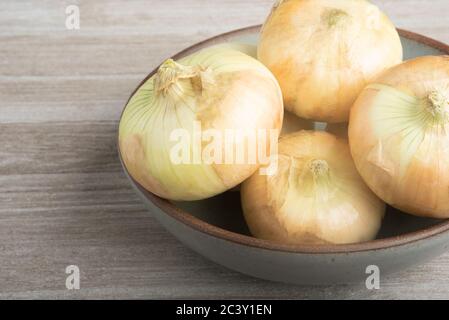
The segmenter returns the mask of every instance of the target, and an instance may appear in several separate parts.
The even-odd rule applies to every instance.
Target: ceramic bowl
[[[126,173],[135,189],[156,219],[170,232],[184,244],[200,254],[217,263],[239,272],[259,278],[297,284],[335,284],[359,282],[367,278],[367,267],[373,265],[378,266],[382,276],[424,262],[437,256],[449,248],[449,221],[414,217],[389,207],[381,230],[376,240],[363,243],[346,245],[284,245],[254,238],[250,234],[242,215],[239,192],[228,192],[207,200],[192,202],[172,202],[162,199],[147,191],[131,178],[124,167]],[[420,56],[449,54],[449,46],[415,33],[399,30],[404,49],[404,59]],[[178,59],[210,45],[227,42],[236,42],[256,44],[260,26],[254,26],[220,35],[197,44],[175,55],[172,59]],[[154,70],[143,82],[154,74]]]

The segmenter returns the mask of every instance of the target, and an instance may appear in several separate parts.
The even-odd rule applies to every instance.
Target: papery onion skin
[[[364,89],[351,111],[349,134],[351,150],[355,163],[361,175],[373,191],[387,203],[403,211],[419,216],[439,218],[449,218],[449,123],[448,119],[449,105],[449,56],[426,56],[407,61],[389,70]]]
[[[279,81],[284,97],[285,109],[303,118],[324,122],[338,123],[348,121],[350,108],[365,85],[381,72],[402,61],[402,46],[398,33],[388,17],[375,6],[364,0],[286,0],[278,2],[262,28],[260,42],[258,48],[258,57],[273,73]]]
[[[278,172],[272,176],[262,176],[256,173],[242,184],[242,206],[247,223],[252,234],[256,237],[286,244],[343,244],[367,241],[375,238],[384,215],[385,206],[365,184],[356,170],[351,157],[347,140],[319,131],[301,131],[280,138],[279,147]]]
[[[313,130],[314,128],[314,123],[311,121],[300,118],[293,114],[289,112],[284,110],[284,115],[282,128],[281,133],[281,137],[292,133],[304,130]],[[231,191],[236,192],[240,192],[240,185],[230,190]]]
[[[127,104],[120,123],[119,134],[119,145],[122,158],[127,170],[136,181],[149,191],[165,199],[186,201],[204,199],[229,190],[243,181],[259,168],[260,163],[203,163],[173,164],[170,158],[170,151],[176,142],[170,141],[170,134],[176,129],[182,128],[193,134],[193,123],[199,121],[203,132],[213,128],[224,134],[225,130],[281,130],[283,115],[282,93],[276,80],[267,68],[255,59],[228,46],[218,46],[205,49],[182,59],[177,63],[168,61],[161,66],[170,72],[178,68],[194,68],[191,70],[202,70],[197,77],[193,78],[175,76],[175,80],[163,83],[156,73],[140,87]],[[161,96],[154,87],[167,88],[167,96]],[[227,153],[235,145],[224,145],[223,154]],[[266,149],[270,150],[269,139]]]

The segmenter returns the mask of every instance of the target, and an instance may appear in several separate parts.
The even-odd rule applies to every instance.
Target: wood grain
[[[143,207],[121,171],[116,152],[115,139],[120,112],[130,93],[145,75],[165,58],[190,45],[220,33],[263,22],[273,0],[233,0],[221,1],[199,0],[106,0],[84,1],[34,0],[1,0],[0,5],[0,135],[0,298],[318,298],[386,298],[449,298],[449,253],[427,264],[383,279],[381,290],[369,291],[361,286],[301,287],[267,282],[245,276],[215,265],[187,249],[164,230]],[[444,42],[449,42],[448,1],[384,0],[375,2],[386,11],[399,27],[422,33]],[[71,31],[65,29],[65,6],[78,3],[81,11],[81,30]],[[77,264],[81,270],[81,290],[68,291],[65,287],[65,266]]]

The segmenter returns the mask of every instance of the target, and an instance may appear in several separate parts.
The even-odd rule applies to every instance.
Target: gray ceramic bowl
[[[449,221],[437,220],[414,217],[389,207],[381,230],[376,240],[359,244],[345,245],[283,245],[251,237],[243,219],[238,192],[229,192],[207,200],[187,203],[173,203],[158,197],[147,191],[131,178],[124,166],[125,172],[150,211],[163,226],[183,243],[195,251],[215,262],[234,270],[259,278],[297,284],[330,284],[360,282],[367,278],[366,269],[370,264],[378,266],[382,275],[394,272],[431,259],[447,250],[449,246]],[[417,34],[399,29],[404,49],[405,59],[426,55],[434,55],[449,54],[449,46]],[[193,46],[172,57],[177,59],[210,45],[226,42],[256,43],[260,26],[255,26],[220,35]]]

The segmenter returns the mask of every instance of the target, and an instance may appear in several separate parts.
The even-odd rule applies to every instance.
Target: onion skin
[[[284,0],[277,3],[261,30],[261,38],[258,48],[258,57],[273,73],[279,81],[284,97],[285,108],[302,118],[331,123],[348,122],[350,108],[365,85],[386,69],[401,62],[403,53],[400,38],[394,26],[385,14],[375,6],[364,0]]]
[[[449,56],[426,56],[407,61],[385,72],[371,85],[364,89],[351,111],[349,130],[349,138],[352,155],[359,172],[371,189],[382,199],[389,204],[401,210],[417,216],[440,218],[449,218],[449,130],[448,126],[449,92]]]
[[[385,205],[369,189],[358,174],[352,161],[347,140],[325,132],[313,131],[301,131],[280,138],[279,147],[278,172],[273,176],[262,176],[256,173],[242,184],[242,206],[245,218],[251,232],[255,237],[287,244],[341,244],[363,242],[375,238],[384,215]]]
[[[289,112],[284,112],[283,126],[282,127],[281,133],[281,137],[285,135],[304,130],[313,130],[314,126],[313,122],[303,119],[300,118],[293,114]],[[235,192],[240,192],[240,185],[236,187],[230,190],[230,191]],[[346,131],[347,133],[347,129],[346,127]]]
[[[149,191],[165,199],[184,201],[205,199],[235,187],[251,175],[260,167],[260,163],[215,163],[209,164],[204,162],[175,164],[171,161],[170,152],[175,144],[170,138],[172,131],[182,128],[193,134],[193,123],[199,122],[203,132],[213,128],[224,136],[225,130],[280,130],[282,126],[283,112],[282,94],[276,80],[269,70],[258,61],[228,45],[221,45],[205,49],[182,59],[177,63],[168,61],[161,66],[158,73],[145,82],[137,91],[129,101],[122,116],[119,129],[119,143],[121,155],[127,170],[136,181]],[[228,154],[234,145],[223,145],[223,155]],[[190,70],[194,70],[194,78],[189,75]],[[265,150],[270,150],[269,139]],[[184,74],[178,74],[180,68]]]

